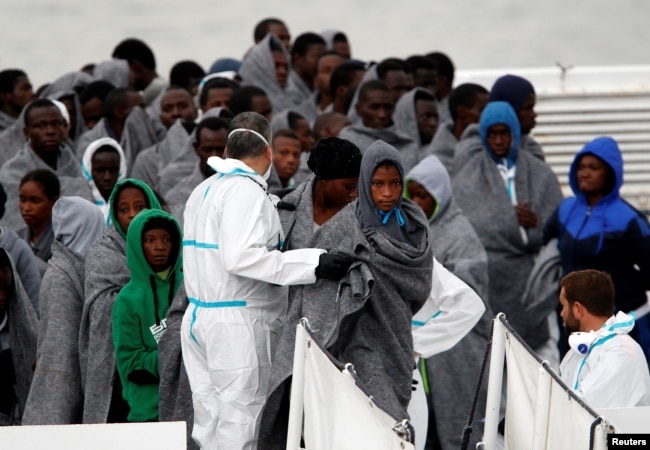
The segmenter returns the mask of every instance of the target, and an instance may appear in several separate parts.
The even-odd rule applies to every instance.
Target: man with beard
[[[216,172],[207,164],[207,159],[212,156],[218,156],[223,158],[227,139],[227,133],[228,123],[221,119],[216,117],[207,117],[200,122],[196,130],[196,138],[193,145],[195,152],[199,158],[199,161],[191,175],[188,176],[182,180],[166,194],[165,199],[171,212],[183,227],[183,215],[185,208],[185,203],[196,186]]]
[[[561,281],[560,303],[562,307],[561,314],[569,339],[570,350],[561,362],[560,371],[562,380],[591,406],[597,408],[632,407],[650,405],[650,377],[647,364],[641,347],[627,334],[634,326],[634,316],[620,311],[612,316],[614,305],[614,287],[611,277],[608,273],[595,270],[584,270],[569,273]]]

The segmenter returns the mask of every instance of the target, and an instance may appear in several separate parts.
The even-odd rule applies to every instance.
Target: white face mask
[[[271,149],[271,161],[268,168],[264,174],[262,176],[266,182],[269,178],[270,177],[271,171],[273,164],[273,152]]]

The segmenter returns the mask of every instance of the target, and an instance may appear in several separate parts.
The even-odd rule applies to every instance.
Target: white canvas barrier
[[[377,406],[355,383],[355,376],[347,370],[340,370],[313,340],[303,326],[299,325],[297,330],[293,380],[292,384],[290,421],[287,449],[294,450],[299,448],[303,410],[304,404],[304,441],[306,450],[413,450],[413,445],[401,438],[392,429],[396,424],[394,419]]]
[[[650,407],[605,409],[596,411],[577,397],[569,387],[565,385],[556,373],[524,344],[507,322],[503,314],[499,314],[495,320],[493,333],[485,433],[482,444],[485,450],[497,449],[496,426],[499,420],[500,401],[502,394],[502,377],[505,358],[506,368],[506,417],[504,442],[506,450],[524,449],[541,450],[607,450],[607,434],[636,433],[648,433],[650,429]]]
[[[0,427],[0,450],[154,450],[185,450],[187,445],[186,438],[186,427],[184,422],[159,422],[155,423],[131,423],[113,424],[22,426]]]

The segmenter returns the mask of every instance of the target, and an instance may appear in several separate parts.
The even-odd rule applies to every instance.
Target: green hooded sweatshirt
[[[110,211],[110,218],[112,223],[119,234],[126,240],[126,231],[122,229],[117,219],[117,206],[114,202],[117,200],[117,196],[125,187],[133,187],[138,188],[143,191],[147,200],[149,205],[149,209],[162,210],[161,205],[153,191],[147,184],[137,179],[128,178],[118,182],[114,187],[109,199]]]
[[[133,220],[129,226],[127,237],[127,262],[131,275],[130,281],[118,294],[113,308],[112,323],[116,362],[123,388],[123,396],[130,406],[129,421],[134,422],[158,421],[159,378],[157,342],[165,331],[167,311],[183,279],[181,250],[182,234],[179,224],[174,217],[164,211],[151,209],[142,211]],[[151,220],[168,221],[172,230],[172,251],[169,257],[170,269],[165,278],[154,272],[144,255],[142,238],[146,224]]]

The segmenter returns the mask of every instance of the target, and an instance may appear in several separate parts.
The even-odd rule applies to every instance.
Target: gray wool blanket
[[[418,91],[426,92],[432,94],[427,89],[416,87],[406,93],[397,101],[393,115],[393,120],[397,129],[401,131],[407,136],[417,143],[418,147],[418,162],[432,153],[430,143],[423,143],[420,136],[419,127],[417,121],[417,115],[415,107],[415,97]]]
[[[453,123],[449,122],[438,125],[439,126],[430,145],[431,154],[436,156],[444,166],[448,173],[452,173],[455,148],[459,141],[458,140],[453,133]]]
[[[38,347],[38,358],[33,380],[22,424],[30,425],[80,424],[82,417],[83,398],[79,362],[79,327],[84,301],[84,260],[55,239],[52,244],[52,256],[42,283],[41,307],[41,316]]]
[[[5,208],[5,215],[2,219],[2,224],[16,231],[25,226],[19,211],[18,205],[20,180],[28,172],[35,169],[52,169],[33,151],[28,143],[24,143],[23,148],[11,159],[3,164],[0,170],[0,179],[7,194],[7,202]],[[94,201],[88,183],[81,173],[81,165],[70,148],[64,144],[60,148],[55,172],[59,178],[62,196],[78,196],[88,200]]]
[[[13,290],[7,303],[9,335],[9,342],[15,373],[16,384],[15,391],[19,407],[18,422],[24,410],[33,377],[33,365],[36,358],[36,353],[38,333],[38,320],[35,312],[17,273],[13,260],[9,257],[13,281]],[[20,423],[13,423],[9,425],[15,425]],[[5,252],[1,247],[0,251]]]
[[[274,41],[274,45],[285,53],[288,61],[290,61],[290,57],[284,49],[283,45],[273,34],[269,33],[264,39],[250,49],[250,50],[245,56],[238,72],[242,79],[242,86],[254,85],[264,90],[272,104],[274,114],[282,111],[292,106],[293,102],[287,94],[286,88],[282,87],[278,84],[275,72],[275,66],[271,46],[271,41]]]
[[[177,220],[182,228],[184,224],[184,213],[186,202],[193,191],[199,184],[205,180],[205,177],[201,171],[199,166],[197,163],[194,170],[189,176],[184,178],[165,195],[165,200],[170,212]]]
[[[81,378],[84,394],[83,423],[106,423],[110,406],[113,387],[116,380],[116,371],[114,349],[112,335],[112,312],[114,301],[121,288],[130,281],[130,273],[126,261],[125,251],[126,241],[113,226],[105,231],[103,236],[91,247],[86,258],[84,291],[85,297],[79,330],[79,345]]]
[[[452,180],[454,196],[458,204],[473,226],[485,248],[488,258],[489,292],[488,298],[493,313],[504,312],[516,331],[523,332],[531,322],[524,311],[522,300],[528,279],[533,268],[535,257],[542,245],[542,226],[555,209],[562,199],[562,193],[556,176],[546,164],[525,151],[519,152],[516,162],[515,189],[518,202],[527,201],[529,208],[540,218],[540,226],[525,230],[527,242],[523,239],[514,206],[509,198],[502,178],[493,159],[489,156],[480,143],[472,136],[466,140],[462,154],[457,154],[455,160],[455,173]],[[543,335],[548,332],[547,327],[537,328],[540,339],[545,340]]]
[[[184,366],[182,355],[180,332],[183,317],[188,304],[188,300],[182,283],[167,313],[167,329],[158,343],[158,359],[160,379],[159,384],[159,421],[185,421],[187,429],[187,449],[191,450],[198,449],[198,446],[191,436],[193,421],[193,408],[191,387]]]
[[[39,310],[39,294],[41,283],[41,278],[35,257],[29,245],[12,230],[0,227],[0,247],[4,248],[10,255],[17,269],[18,274],[25,289],[31,301],[35,312]]]
[[[18,118],[10,125],[0,133],[0,165],[12,158],[24,145],[26,141],[23,131],[24,127],[24,115],[25,109],[24,107]]]
[[[328,249],[337,249],[348,252],[352,250],[358,259],[340,282],[320,278],[315,284],[291,287],[287,323],[283,329],[273,360],[270,395],[263,413],[260,435],[260,448],[281,448],[286,437],[286,426],[281,409],[288,380],[291,375],[295,337],[295,326],[303,316],[308,319],[314,338],[340,362],[353,364],[365,390],[371,394],[378,405],[398,421],[408,417],[407,407],[410,400],[412,375],[414,366],[411,321],[414,312],[420,309],[430,293],[433,260],[428,238],[428,225],[419,207],[407,200],[402,203],[402,210],[422,231],[417,249],[393,239],[375,229],[361,230],[355,213],[357,202],[351,203],[316,231],[310,246]]]
[[[340,130],[338,138],[346,139],[357,145],[362,153],[377,140],[381,140],[393,146],[399,151],[403,168],[405,173],[411,170],[420,160],[419,145],[413,140],[401,131],[394,125],[384,129],[376,129],[365,126],[360,120]]]
[[[160,178],[160,174],[165,167],[181,152],[190,138],[190,136],[180,120],[177,120],[169,129],[164,139],[160,142],[139,152],[130,171],[131,177],[145,182],[156,191],[159,191]]]

